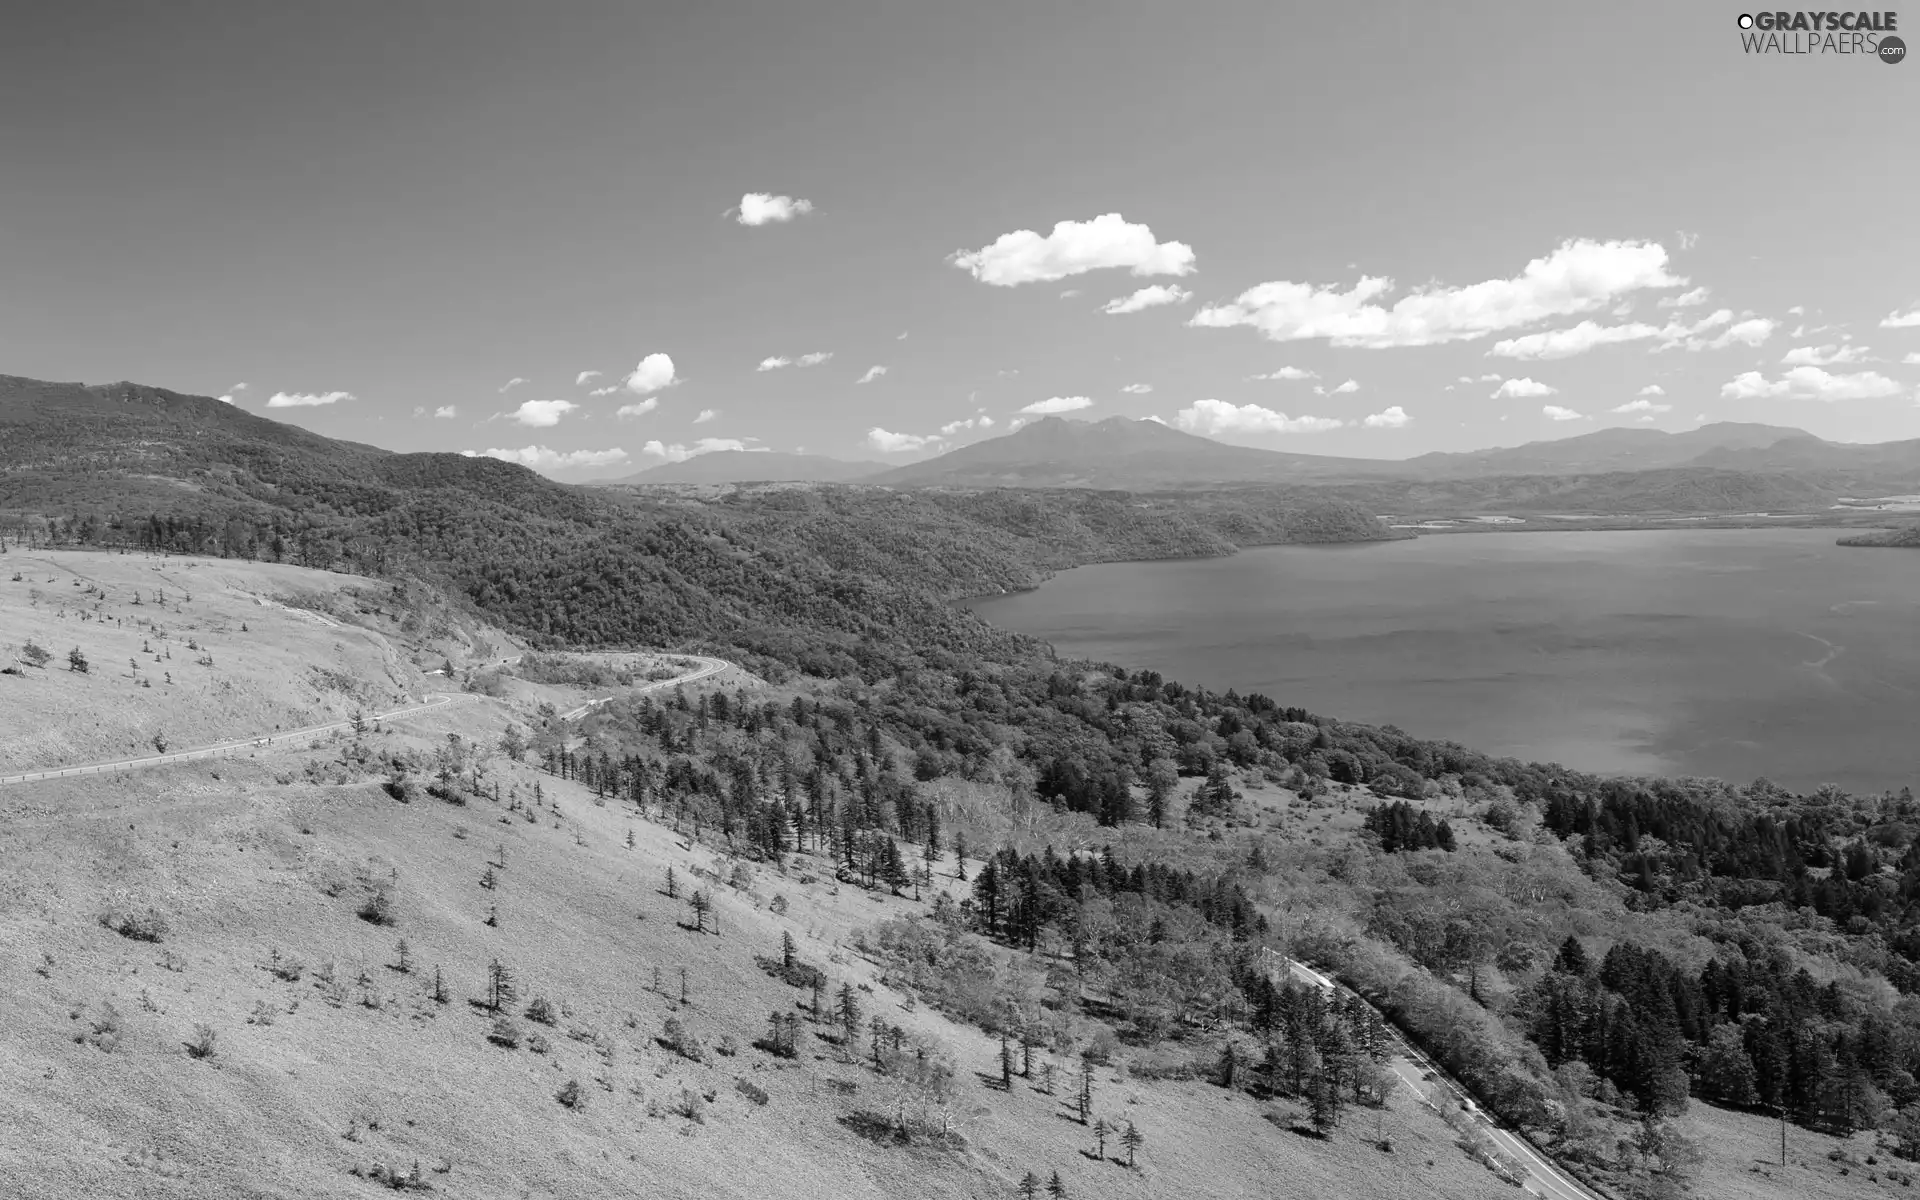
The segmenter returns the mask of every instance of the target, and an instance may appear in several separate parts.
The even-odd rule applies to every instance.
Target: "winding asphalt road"
[[[1451,1097],[1467,1112],[1499,1150],[1515,1161],[1527,1174],[1524,1190],[1550,1200],[1601,1200],[1598,1196],[1537,1151],[1524,1137],[1500,1124],[1418,1049],[1410,1045],[1390,1023],[1386,1026],[1399,1051],[1391,1057],[1388,1064],[1416,1097],[1431,1105],[1432,1099],[1424,1089],[1429,1087]],[[1286,966],[1295,978],[1332,994],[1355,994],[1324,975],[1296,961],[1288,960]]]
[[[187,749],[143,757],[0,776],[0,787],[67,777],[118,772],[225,755],[276,745],[299,744],[352,726],[353,721],[347,720]],[[398,720],[452,704],[471,701],[476,697],[467,693],[433,693],[422,703],[364,717],[369,721]],[[702,665],[686,674],[629,689],[634,692],[645,692],[706,678],[730,666],[726,661],[702,656],[678,656],[694,658]],[[599,698],[561,715],[563,720],[574,720],[611,698]],[[502,665],[516,660],[502,659]]]

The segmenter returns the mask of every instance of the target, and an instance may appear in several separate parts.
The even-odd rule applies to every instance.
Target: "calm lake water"
[[[1832,529],[1458,533],[1385,544],[1254,549],[1226,559],[1103,565],[1069,570],[1032,593],[974,601],[967,606],[999,625],[1044,638],[1065,654],[1155,670],[1183,682],[1252,691],[1329,716],[1398,726],[1416,736],[1450,739],[1487,752],[1601,772],[1716,776],[1744,783],[1762,775],[1800,789],[1830,781],[1859,792],[1920,785],[1920,551],[1838,548]]]

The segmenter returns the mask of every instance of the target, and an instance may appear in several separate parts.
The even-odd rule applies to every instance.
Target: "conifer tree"
[[[790,931],[782,931],[782,958],[784,970],[791,971],[795,965],[797,947]]]
[[[1065,1200],[1068,1194],[1067,1189],[1057,1170],[1054,1170],[1051,1174],[1046,1190],[1050,1200]]]
[[[490,963],[488,969],[488,1005],[491,1011],[498,1013],[504,1008],[512,1006],[517,995],[516,984],[510,968],[496,957]]]
[[[1091,1059],[1083,1057],[1079,1081],[1079,1089],[1076,1101],[1076,1106],[1080,1121],[1083,1125],[1087,1124],[1092,1113],[1093,1099],[1093,1066]]]
[[[1103,1117],[1096,1120],[1092,1128],[1093,1133],[1096,1139],[1096,1158],[1101,1161],[1105,1160],[1105,1146],[1107,1137],[1114,1132],[1114,1127]]]
[[[1120,1140],[1127,1153],[1126,1165],[1130,1168],[1136,1168],[1136,1156],[1138,1149],[1144,1144],[1145,1138],[1130,1119],[1120,1134]]]
[[[1022,1200],[1037,1200],[1041,1185],[1037,1176],[1032,1171],[1026,1171],[1017,1187]]]

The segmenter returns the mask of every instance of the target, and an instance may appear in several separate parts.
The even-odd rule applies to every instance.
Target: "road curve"
[[[190,749],[131,759],[87,764],[0,776],[0,786],[29,783],[51,779],[126,771],[198,759],[217,757],[271,745],[295,744],[353,726],[351,719],[266,735],[237,739]],[[365,715],[367,721],[401,719],[444,706],[474,700],[469,693],[432,693],[425,702],[382,713]],[[698,669],[667,680],[656,681],[631,690],[640,693],[709,677],[731,665],[724,660],[702,656],[679,656],[694,658],[701,664]],[[562,720],[573,720],[613,697],[603,697],[563,714]],[[503,664],[515,661],[503,658]]]
[[[732,664],[724,660],[705,656],[689,655],[675,655],[674,657],[693,659],[702,665],[698,669],[683,675],[626,689],[624,694],[639,694],[692,682],[716,674]],[[613,695],[592,700],[560,715],[561,721],[572,721],[586,715],[590,710],[611,700]]]
[[[1501,1152],[1513,1159],[1528,1175],[1524,1190],[1551,1200],[1599,1200],[1598,1196],[1535,1149],[1524,1137],[1498,1123],[1459,1085],[1388,1023],[1387,1030],[1400,1051],[1388,1063],[1415,1096],[1431,1104],[1422,1087],[1429,1084],[1457,1101]],[[1293,977],[1332,994],[1355,994],[1324,975],[1291,958],[1286,965]]]

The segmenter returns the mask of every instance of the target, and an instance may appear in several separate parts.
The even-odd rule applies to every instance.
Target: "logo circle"
[[[1878,55],[1881,61],[1888,63],[1897,63],[1904,60],[1906,49],[1904,41],[1899,36],[1889,36],[1879,40]]]
[[[1754,18],[1749,14],[1743,14],[1738,17],[1737,22],[1738,27],[1743,30],[1752,28],[1754,24]]]

